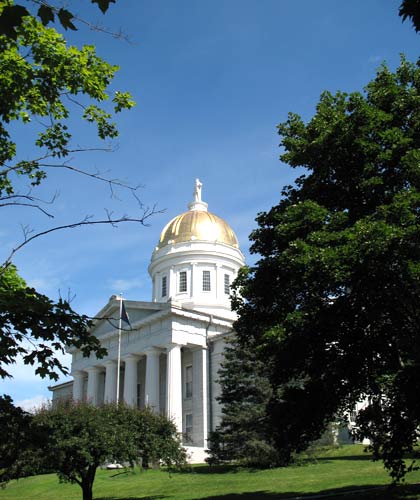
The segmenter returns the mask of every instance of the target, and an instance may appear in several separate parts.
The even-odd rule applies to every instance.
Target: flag
[[[124,302],[125,301],[122,301],[121,314],[121,320],[123,321],[131,327],[131,325],[128,314],[125,307]]]

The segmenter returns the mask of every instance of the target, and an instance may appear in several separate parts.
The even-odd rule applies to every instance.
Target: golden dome
[[[206,210],[189,210],[173,218],[165,227],[161,233],[157,249],[159,249],[169,244],[174,244],[183,242],[196,241],[216,242],[226,244],[239,249],[238,241],[235,234],[226,221]]]
[[[175,217],[166,225],[161,233],[158,245],[156,251],[167,245],[175,244],[183,242],[198,241],[213,242],[222,243],[239,249],[238,241],[235,234],[227,222],[207,210],[207,203],[202,201],[201,196],[202,183],[196,178],[193,202],[188,205],[189,210]]]

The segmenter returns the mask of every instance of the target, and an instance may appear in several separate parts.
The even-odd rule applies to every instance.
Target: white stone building
[[[73,381],[51,387],[54,399],[67,397],[99,404],[105,401],[114,402],[118,399],[130,405],[142,408],[147,405],[171,418],[182,435],[183,444],[187,448],[193,462],[204,461],[208,433],[216,427],[220,419],[220,409],[216,399],[220,390],[217,380],[227,335],[232,332],[232,326],[235,316],[230,309],[229,288],[244,260],[235,234],[225,221],[207,210],[207,204],[201,200],[201,184],[197,179],[193,200],[188,206],[188,210],[174,218],[162,230],[159,241],[152,255],[149,270],[153,285],[152,302],[124,301],[131,327],[124,323],[119,337],[120,298],[114,295],[97,315],[92,331],[109,353],[104,359],[86,358],[76,349],[71,349]],[[120,359],[120,375],[118,378],[118,359]]]

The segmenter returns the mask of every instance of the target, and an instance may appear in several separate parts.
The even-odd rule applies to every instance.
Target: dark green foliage
[[[383,458],[394,480],[403,477],[406,470],[402,458],[413,449],[420,423],[420,342],[420,66],[403,60],[394,74],[383,65],[363,93],[323,93],[313,118],[306,125],[298,115],[290,114],[288,120],[279,126],[284,152],[281,159],[291,167],[305,167],[307,173],[297,179],[296,184],[285,188],[279,204],[257,218],[259,226],[251,235],[253,252],[262,256],[256,265],[238,276],[233,304],[240,316],[235,326],[240,345],[255,352],[268,369],[273,393],[267,407],[275,443],[286,459],[319,437],[336,415],[351,409],[360,398],[370,398],[371,402],[358,423],[360,436],[370,437],[375,458]]]
[[[69,373],[57,356],[58,353],[64,353],[66,344],[76,346],[87,356],[94,352],[97,357],[103,357],[106,352],[96,337],[91,336],[88,332],[91,322],[86,316],[80,316],[73,311],[68,301],[60,299],[56,302],[28,287],[18,275],[14,266],[10,266],[0,273],[0,379],[10,376],[6,369],[7,365],[13,364],[18,355],[22,356],[24,363],[36,366],[35,373],[43,377],[47,376],[52,379],[58,380],[58,372]]]
[[[19,407],[15,407],[10,396],[4,395],[0,400],[0,428],[2,432],[0,434],[0,486],[4,487],[9,480],[52,471],[47,466],[42,453],[47,437],[40,429],[33,425],[33,415],[23,410]]]
[[[44,26],[50,23],[54,23],[57,15],[57,20],[65,30],[69,29],[74,30],[78,30],[72,21],[76,18],[71,12],[64,8],[59,8],[48,2],[41,2],[36,1],[32,3],[40,5],[37,11],[34,15],[25,6],[18,4],[14,5],[6,0],[3,2],[7,4],[0,15],[0,34],[16,40],[19,29],[23,22],[24,17],[30,16],[35,18],[38,17]],[[116,2],[116,0],[91,0],[91,3],[96,4],[104,15],[108,9],[110,4]]]
[[[25,466],[21,458],[28,445],[29,440],[28,433],[32,416],[20,408],[14,406],[12,399],[5,395],[0,398],[0,426],[1,430],[0,437],[0,484],[2,485],[13,478],[25,476]]]
[[[420,0],[403,0],[400,6],[399,10],[399,14],[402,18],[404,22],[407,18],[411,19],[414,28],[416,32],[420,32]]]
[[[220,426],[211,434],[209,442],[209,463],[219,463],[225,461],[239,460],[253,466],[273,466],[281,463],[281,459],[270,441],[267,423],[266,405],[270,398],[271,392],[270,384],[265,376],[266,368],[264,364],[257,360],[255,353],[245,348],[241,348],[235,340],[226,347],[224,361],[219,372],[219,378],[222,391],[219,400],[222,406],[223,418]]]
[[[34,417],[34,428],[48,437],[43,447],[43,455],[46,465],[56,472],[62,481],[76,483],[83,489],[83,500],[91,500],[93,484],[97,468],[106,462],[128,463],[130,467],[146,461],[172,467],[181,467],[185,462],[185,453],[180,445],[174,424],[161,415],[157,415],[149,410],[140,410],[122,405],[104,405],[97,407],[81,403],[63,402],[40,410]]]

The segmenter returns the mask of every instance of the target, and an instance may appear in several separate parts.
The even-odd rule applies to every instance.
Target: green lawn
[[[326,452],[317,458],[308,461],[303,460],[301,465],[267,470],[236,469],[228,467],[195,466],[188,472],[169,474],[165,471],[153,470],[144,472],[98,471],[94,489],[94,500],[122,500],[195,499],[248,500],[254,499],[271,500],[299,497],[304,499],[312,495],[328,495],[328,499],[339,498],[345,500],[420,499],[420,472],[415,472],[408,475],[405,486],[390,491],[387,487],[389,479],[380,463],[371,462],[361,446],[349,445],[333,451]],[[0,499],[29,500],[81,500],[81,489],[76,485],[60,484],[55,475],[44,475],[24,479],[9,484],[4,490],[0,490]],[[366,488],[373,488],[366,493],[359,490]]]

